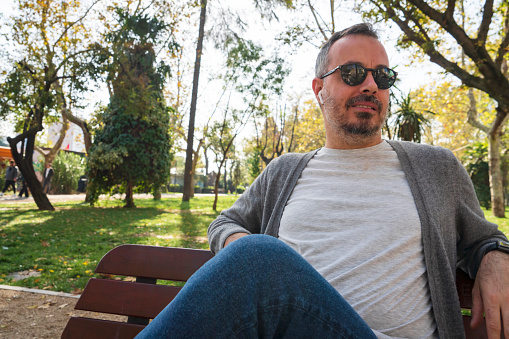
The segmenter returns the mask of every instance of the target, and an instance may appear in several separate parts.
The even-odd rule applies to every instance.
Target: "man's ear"
[[[322,91],[323,87],[323,80],[315,77],[312,82],[312,88],[316,98],[320,104],[321,103],[323,106],[323,101],[321,98],[320,92]]]

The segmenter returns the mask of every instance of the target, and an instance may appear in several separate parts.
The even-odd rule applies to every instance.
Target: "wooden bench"
[[[133,338],[174,298],[181,288],[173,286],[157,285],[157,280],[185,281],[206,262],[214,256],[207,250],[202,250],[136,245],[121,245],[108,252],[102,259],[95,270],[96,273],[136,277],[136,282],[91,278],[76,305],[74,309],[127,316],[127,322],[119,322],[80,317],[71,317],[62,334],[62,338],[98,338]],[[461,305],[463,310],[471,310],[473,281],[463,271],[457,271],[457,288]],[[487,338],[485,325],[478,329],[472,331],[469,325],[470,317],[463,315],[466,338]]]

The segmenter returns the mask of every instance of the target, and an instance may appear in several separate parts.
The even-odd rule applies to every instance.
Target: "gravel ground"
[[[0,286],[0,338],[19,339],[44,338],[51,339],[60,338],[62,332],[71,316],[83,316],[102,319],[121,321],[125,321],[126,317],[110,315],[74,310],[74,306],[78,300],[76,296],[59,296],[47,294],[35,293],[5,289],[10,286]]]

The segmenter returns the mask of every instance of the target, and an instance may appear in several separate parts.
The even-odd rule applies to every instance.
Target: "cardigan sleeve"
[[[224,243],[229,236],[233,234],[242,232],[250,234],[255,233],[260,233],[263,208],[264,184],[267,174],[265,170],[239,198],[231,207],[223,211],[209,226],[208,231],[208,235],[211,251],[215,254],[224,247]]]
[[[486,220],[476,195],[475,190],[468,174],[463,166],[456,160],[456,170],[455,193],[457,197],[457,213],[456,218],[459,235],[459,241],[457,245],[458,267],[469,274],[470,278],[475,278],[477,272],[481,262],[486,247],[498,240],[507,240],[506,236],[499,230],[497,225]]]

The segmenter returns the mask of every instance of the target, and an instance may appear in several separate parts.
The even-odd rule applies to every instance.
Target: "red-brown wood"
[[[95,271],[97,273],[141,277],[145,277],[169,280],[186,281],[198,269],[206,262],[214,256],[209,250],[202,250],[138,245],[122,245],[113,249],[105,255],[99,263]]]
[[[474,280],[470,279],[470,277],[463,271],[458,269],[456,273],[456,286],[461,307],[465,309],[472,309],[472,291],[474,284]]]
[[[61,337],[63,339],[110,339],[114,338],[123,339],[133,339],[145,326],[94,319],[76,317],[72,317],[67,324]]]
[[[91,278],[76,305],[75,309],[97,312],[131,316],[146,318],[153,318],[174,298],[181,288],[179,287],[129,282]]]
[[[108,252],[99,263],[95,271],[99,273],[180,281],[186,281],[198,269],[213,256],[210,251],[200,250],[137,245],[122,245]],[[152,319],[174,298],[180,289],[179,287],[99,279],[92,278],[87,285],[75,308],[82,310],[131,316]],[[133,338],[145,326],[92,319],[72,317],[69,321],[61,338]],[[472,290],[474,282],[463,272],[458,269],[456,284],[461,307],[465,309],[470,309],[472,305]],[[466,337],[470,339],[479,339],[486,338],[486,330],[484,322],[479,329],[474,330],[470,329],[470,317],[464,315],[463,319]]]

